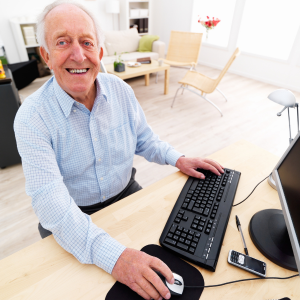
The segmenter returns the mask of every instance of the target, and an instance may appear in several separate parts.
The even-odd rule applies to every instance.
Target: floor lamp
[[[291,136],[290,114],[289,111],[290,108],[297,108],[297,121],[298,133],[299,131],[299,120],[298,103],[296,103],[296,98],[294,94],[290,91],[285,89],[278,89],[270,94],[267,98],[276,103],[284,106],[284,107],[278,114],[277,112],[277,116],[281,116],[282,112],[287,109],[288,113],[289,129],[289,136],[290,134],[289,140],[290,144],[293,140]],[[270,186],[276,189],[276,184],[273,177],[273,174],[271,173],[268,179],[268,184],[269,182]]]
[[[120,31],[120,15],[119,17],[120,11],[120,2],[117,0],[110,0],[106,1],[106,13],[117,14],[118,14],[118,28]]]

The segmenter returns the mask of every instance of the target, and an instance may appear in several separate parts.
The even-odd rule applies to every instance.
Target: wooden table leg
[[[164,94],[167,95],[169,90],[169,69],[167,69],[165,70],[165,74],[164,89]]]
[[[149,86],[149,84],[150,74],[146,74],[145,77],[145,85],[148,86]]]

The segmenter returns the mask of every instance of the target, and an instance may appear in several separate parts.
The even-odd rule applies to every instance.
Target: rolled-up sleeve
[[[107,233],[92,222],[91,218],[80,210],[70,195],[61,175],[51,143],[51,138],[42,119],[36,116],[25,122],[17,117],[14,124],[14,128],[19,152],[22,159],[23,168],[26,179],[26,191],[28,195],[32,197],[32,206],[42,226],[52,232],[55,239],[64,249],[75,256],[81,263],[88,264],[95,264],[109,273],[111,273],[116,262],[126,247],[114,239]]]

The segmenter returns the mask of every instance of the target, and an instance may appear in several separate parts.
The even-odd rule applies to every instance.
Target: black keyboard
[[[160,238],[160,242],[161,246],[170,250],[176,254],[187,260],[211,271],[215,271],[218,260],[221,247],[223,241],[236,191],[241,173],[230,169],[224,169],[224,174],[218,176],[209,171],[197,169],[206,176],[204,181],[193,177],[189,177],[178,198],[174,206]]]

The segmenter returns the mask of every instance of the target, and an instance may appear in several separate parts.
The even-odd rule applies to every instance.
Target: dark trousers
[[[112,204],[117,202],[122,199],[142,189],[142,188],[135,180],[136,169],[132,167],[132,172],[130,180],[128,184],[123,191],[122,191],[117,195],[101,203],[102,202],[89,206],[79,206],[82,212],[87,214],[90,215]],[[52,232],[42,227],[43,226],[39,223],[38,225],[38,229],[42,239],[52,234]]]

